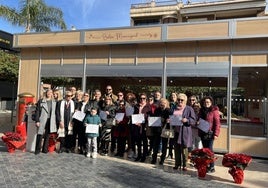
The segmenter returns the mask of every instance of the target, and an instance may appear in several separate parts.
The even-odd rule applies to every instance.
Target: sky
[[[67,26],[67,30],[70,30],[73,25],[77,30],[84,29],[92,29],[116,27],[123,27],[130,26],[130,8],[132,4],[149,2],[152,0],[43,0],[47,5],[59,8],[63,11],[64,16],[64,20]],[[11,24],[0,17],[0,30],[5,31],[12,34],[17,33],[23,33],[25,30],[25,28],[11,25]],[[1,5],[7,6],[18,9],[20,0],[0,0]],[[192,2],[200,2],[203,0],[192,0]],[[187,0],[183,0],[184,2]],[[163,1],[169,1],[165,0]]]

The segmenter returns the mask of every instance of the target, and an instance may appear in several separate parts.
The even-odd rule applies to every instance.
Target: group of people
[[[172,92],[168,99],[162,97],[161,92],[157,90],[152,94],[141,93],[137,95],[131,92],[127,93],[119,91],[116,96],[113,92],[112,85],[107,85],[104,94],[99,90],[94,90],[92,99],[89,93],[80,91],[73,87],[66,91],[63,99],[59,90],[47,90],[43,98],[38,101],[36,105],[36,117],[35,121],[38,129],[36,144],[35,155],[41,152],[48,153],[49,134],[57,132],[60,143],[59,153],[64,152],[74,152],[75,148],[77,147],[80,154],[84,154],[88,157],[96,158],[99,152],[102,155],[108,155],[109,149],[116,156],[123,157],[125,152],[129,158],[135,157],[135,161],[144,162],[149,155],[151,155],[151,164],[156,164],[158,153],[161,152],[159,163],[162,166],[167,156],[173,159],[173,152],[175,155],[175,165],[172,169],[178,169],[187,170],[187,159],[193,149],[205,147],[213,151],[213,142],[219,136],[220,130],[220,121],[219,108],[213,104],[213,98],[209,96],[203,97],[199,102],[197,97],[193,95],[189,96],[183,93]],[[170,137],[162,137],[161,135],[163,128],[174,130],[174,136]],[[198,128],[205,122],[209,125],[206,132]],[[209,172],[215,172],[214,163],[211,163],[206,170]],[[152,118],[159,121],[151,123]],[[41,150],[42,137],[44,140]],[[76,146],[76,140],[78,140],[78,145]]]

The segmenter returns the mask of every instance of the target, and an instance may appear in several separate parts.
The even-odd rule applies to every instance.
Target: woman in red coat
[[[117,154],[116,152],[115,156],[123,157],[126,149],[126,141],[129,134],[129,130],[128,125],[129,118],[126,115],[125,106],[126,104],[124,100],[120,100],[118,103],[118,109],[116,110],[116,114],[119,113],[124,114],[122,120],[120,119],[121,120],[116,119],[116,126],[114,130],[113,135],[116,139],[117,137]]]
[[[202,106],[200,110],[200,117],[208,122],[209,122],[210,128],[209,127],[209,132],[207,133],[200,131],[199,132],[202,142],[204,148],[209,148],[212,152],[213,150],[213,146],[214,140],[218,138],[220,131],[221,124],[220,123],[219,107],[213,105],[213,98],[208,96],[206,96],[201,100],[201,104]],[[207,171],[208,172],[212,173],[215,172],[214,163],[215,162],[211,163],[210,164],[208,168]]]

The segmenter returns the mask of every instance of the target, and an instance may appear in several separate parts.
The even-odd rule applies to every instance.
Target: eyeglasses
[[[72,97],[72,95],[66,95],[66,97]]]
[[[120,96],[124,96],[122,95],[117,95]]]
[[[179,102],[183,102],[185,100],[181,99],[178,99]]]
[[[143,100],[147,99],[143,97],[139,99]]]
[[[111,88],[107,88],[106,90],[113,90]]]

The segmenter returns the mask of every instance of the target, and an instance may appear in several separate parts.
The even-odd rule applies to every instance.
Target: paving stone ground
[[[128,159],[126,155],[124,158],[117,158],[110,154],[110,156],[101,156],[99,155],[97,159],[87,158],[85,156],[74,153],[60,153],[62,154],[52,153],[35,155],[29,152],[23,152],[17,149],[15,153],[8,153],[5,144],[0,140],[0,188],[40,188],[44,187],[77,188],[105,187],[114,188],[128,187],[147,188],[192,187],[241,187],[267,187],[268,183],[268,160],[262,159],[255,159],[245,171],[245,179],[242,185],[238,185],[233,182],[232,178],[228,172],[228,168],[221,166],[222,155],[216,155],[219,157],[216,163],[216,172],[212,174],[207,174],[205,178],[198,179],[196,170],[192,168],[185,172],[177,170],[173,170],[174,163],[174,159],[167,159],[163,166],[150,164],[150,156],[145,163],[138,162],[134,162],[133,159]],[[0,132],[12,130],[12,126],[0,122]]]

